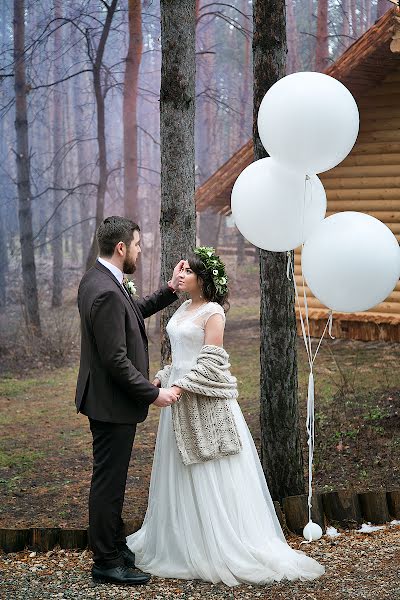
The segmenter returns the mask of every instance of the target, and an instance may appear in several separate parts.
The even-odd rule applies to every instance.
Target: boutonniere
[[[124,277],[122,282],[124,287],[128,293],[131,297],[137,297],[137,291],[133,280],[129,280],[128,278]]]

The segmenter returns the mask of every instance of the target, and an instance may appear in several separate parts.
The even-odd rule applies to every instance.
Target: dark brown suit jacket
[[[149,373],[148,343],[144,323],[144,319],[164,308],[177,299],[176,295],[166,286],[148,297],[138,300],[130,299],[109,269],[97,261],[95,266],[88,270],[81,280],[78,292],[78,304],[81,320],[81,348],[80,365],[75,398],[77,411],[82,413],[95,420],[117,423],[136,423],[144,421],[147,416],[149,406],[158,396],[159,390],[148,381]]]

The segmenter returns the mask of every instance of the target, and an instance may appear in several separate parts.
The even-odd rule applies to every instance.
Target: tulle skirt
[[[290,547],[286,542],[274,509],[254,443],[238,403],[233,400],[232,407],[243,446],[239,454],[203,463],[184,466],[176,445],[170,406],[161,410],[149,494],[149,502],[144,522],[140,530],[127,537],[127,544],[136,555],[136,564],[138,568],[157,576],[170,578],[199,579],[215,583],[222,581],[231,587],[240,583],[264,584],[285,579],[313,580],[324,573],[324,567],[307,555]]]

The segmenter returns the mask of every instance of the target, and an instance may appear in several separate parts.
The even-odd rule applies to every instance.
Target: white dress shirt
[[[98,261],[104,266],[109,269],[116,278],[121,285],[122,285],[123,278],[124,276],[122,271],[117,267],[108,261],[100,257],[98,257]]]
[[[116,278],[120,284],[124,292],[129,299],[131,297],[130,296],[128,292],[122,283],[123,281],[124,275],[122,271],[117,267],[108,261],[100,257],[98,257],[98,261],[104,266],[110,270],[111,272]]]

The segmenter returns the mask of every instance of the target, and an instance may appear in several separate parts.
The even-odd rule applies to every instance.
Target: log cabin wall
[[[327,216],[337,212],[353,210],[368,213],[385,223],[400,241],[400,68],[386,76],[382,83],[370,89],[363,95],[357,98],[360,114],[360,132],[356,143],[350,155],[338,166],[320,176],[327,194],[328,203]],[[334,321],[333,334],[338,337],[366,340],[383,340],[400,342],[400,281],[395,289],[386,300],[367,312],[350,314],[344,313],[334,313]],[[322,333],[328,313],[321,303],[313,297],[310,291],[306,287],[310,311],[312,335],[318,336]],[[295,255],[295,273],[299,291],[303,292],[300,261],[300,250]]]
[[[327,216],[336,212],[352,210],[368,213],[385,222],[400,241],[400,8],[394,7],[383,16],[351,46],[343,54],[335,63],[326,69],[325,73],[341,81],[354,94],[360,110],[360,132],[356,144],[347,159],[331,171],[321,174],[320,178],[327,192],[328,210]],[[369,341],[374,340],[400,342],[400,282],[385,301],[367,312],[355,313],[334,313],[333,335],[338,338],[346,338]],[[210,206],[224,216],[231,213],[230,198],[233,185],[240,172],[254,160],[252,140],[250,140],[211,176],[196,192],[196,205],[199,212]],[[320,337],[325,326],[329,312],[307,289],[311,335]],[[300,249],[295,251],[295,276],[302,306],[303,284],[301,274]],[[300,323],[298,319],[298,330],[301,335]]]

